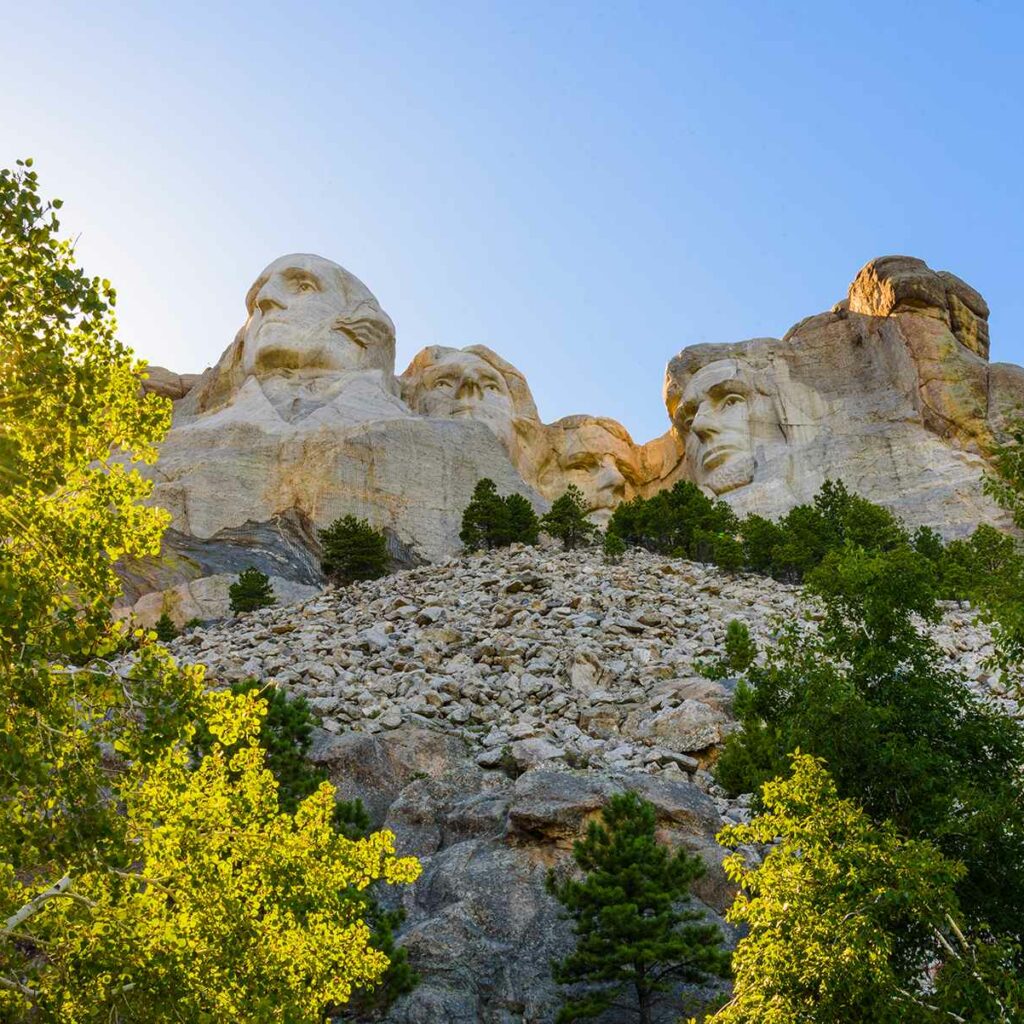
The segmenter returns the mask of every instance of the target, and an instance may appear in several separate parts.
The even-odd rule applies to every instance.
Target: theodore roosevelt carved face
[[[240,334],[243,373],[261,376],[282,372],[309,375],[323,372],[380,369],[391,375],[394,368],[394,326],[367,288],[356,277],[328,259],[308,254],[293,254],[276,259],[259,275],[246,296],[248,318]]]
[[[589,511],[598,519],[606,518],[618,503],[634,495],[641,475],[638,450],[627,431],[616,421],[607,418],[581,415],[567,417],[545,428],[550,448],[538,471],[538,488],[549,499],[557,498],[571,483],[579,488],[586,499]]]

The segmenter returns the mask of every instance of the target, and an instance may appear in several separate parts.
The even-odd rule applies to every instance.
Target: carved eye
[[[723,408],[731,406],[739,403],[743,403],[745,400],[741,395],[733,393],[728,395],[723,399],[722,404]]]
[[[694,418],[693,416],[687,416],[682,422],[681,426],[683,431],[687,431],[687,432],[691,429]]]
[[[432,388],[435,390],[448,390],[452,389],[454,385],[452,380],[447,378],[440,378],[433,383]]]
[[[489,391],[496,392],[500,391],[500,386],[496,382],[490,381],[484,384],[485,389]]]

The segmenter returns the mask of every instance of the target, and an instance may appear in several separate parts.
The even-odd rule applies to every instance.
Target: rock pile
[[[731,576],[711,567],[632,550],[619,565],[606,565],[596,551],[543,551],[521,547],[420,568],[343,590],[329,589],[299,605],[267,609],[187,634],[171,648],[184,659],[205,662],[215,680],[270,679],[307,698],[328,732],[381,732],[408,723],[461,735],[476,751],[477,764],[490,769],[513,762],[520,770],[547,763],[671,773],[698,772],[729,729],[733,680],[712,681],[700,676],[700,665],[720,658],[729,620],[743,620],[762,651],[771,644],[780,620],[813,620],[820,612],[799,590],[756,575]],[[1000,688],[983,663],[991,651],[991,638],[968,611],[950,608],[935,636],[979,691]]]
[[[632,788],[656,805],[661,841],[699,853],[709,870],[694,892],[714,920],[733,898],[714,836],[725,820],[744,820],[749,800],[727,801],[706,770],[716,746],[734,725],[730,713],[735,680],[711,681],[699,675],[699,663],[721,658],[727,622],[742,619],[763,651],[783,620],[812,622],[821,612],[799,590],[758,576],[731,576],[713,568],[631,550],[619,565],[606,565],[596,551],[569,552],[520,548],[461,558],[339,590],[328,589],[301,604],[266,609],[190,632],[170,646],[181,659],[205,663],[219,682],[255,676],[307,697],[323,723],[312,752],[345,798],[362,798],[375,824],[393,830],[402,852],[421,857],[425,874],[402,897],[408,917],[401,938],[423,980],[385,1018],[395,1024],[536,1024],[553,1019],[559,996],[550,976],[550,962],[570,949],[570,930],[543,884],[549,867],[567,871],[571,846],[612,792]],[[991,639],[968,610],[949,608],[935,638],[976,689],[1000,697],[1000,684],[984,666]],[[663,1017],[677,1020],[679,1001]]]

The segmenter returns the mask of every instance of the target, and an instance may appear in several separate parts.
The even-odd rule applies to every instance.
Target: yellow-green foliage
[[[717,838],[726,847],[774,843],[760,866],[749,867],[740,851],[728,856],[724,865],[728,876],[743,887],[725,917],[750,929],[733,954],[734,998],[711,1019],[717,1024],[844,1024],[851,1021],[871,1021],[875,1024],[906,1024],[934,1020],[919,985],[936,956],[933,940],[957,912],[953,886],[962,873],[961,866],[944,858],[929,842],[903,839],[890,824],[877,825],[852,801],[840,799],[830,776],[819,759],[799,754],[793,756],[791,777],[773,780],[763,787],[764,811],[749,824],[725,827]]]
[[[289,814],[279,808],[277,785],[256,738],[267,705],[253,694],[207,693],[200,666],[178,666],[149,633],[132,638],[140,647],[128,679],[107,663],[129,638],[109,618],[117,593],[116,558],[157,554],[167,513],[140,505],[151,489],[130,463],[150,459],[169,422],[169,402],[140,394],[141,365],[114,339],[113,290],[75,268],[70,244],[58,239],[54,207],[39,200],[34,172],[23,164],[17,172],[0,171],[0,1021],[65,1022],[320,1022],[326,1008],[382,976],[388,957],[373,948],[354,893],[375,881],[411,882],[420,871],[417,860],[395,857],[393,837],[385,831],[351,842],[332,829],[333,791],[327,783]],[[192,739],[201,721],[215,740],[210,754],[195,764]]]
[[[72,1023],[107,1021],[112,1010],[126,1020],[183,1020],[320,1021],[326,1004],[347,1002],[355,985],[372,985],[388,967],[387,957],[369,945],[370,930],[358,915],[363,906],[347,897],[350,886],[361,890],[373,881],[412,882],[420,871],[416,859],[395,857],[393,835],[384,831],[354,842],[343,838],[332,828],[333,787],[325,783],[290,815],[278,810],[277,783],[265,766],[257,738],[266,703],[252,695],[238,696],[220,692],[203,696],[208,727],[218,741],[211,754],[193,769],[185,745],[170,746],[150,765],[129,767],[123,790],[126,800],[124,842],[136,859],[127,872],[106,864],[93,865],[72,880],[76,899],[54,899],[22,931],[45,941],[53,962],[37,977],[38,1003],[51,1018]],[[40,888],[7,882],[4,906],[23,906]],[[222,745],[243,744],[229,759]]]

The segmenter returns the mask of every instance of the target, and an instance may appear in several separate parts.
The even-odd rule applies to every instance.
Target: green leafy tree
[[[554,501],[550,509],[541,519],[541,526],[550,536],[562,541],[564,547],[568,550],[588,544],[598,532],[597,527],[587,519],[588,508],[582,492],[574,485],[570,484],[564,493]]]
[[[771,845],[761,865],[750,867],[740,852],[726,859],[726,874],[741,887],[726,919],[749,929],[733,955],[735,982],[732,1000],[711,1018],[717,1024],[763,1024],[768,1021],[837,1024],[861,1021],[877,1024],[911,1024],[956,1019],[938,1014],[923,983],[940,950],[936,942],[958,913],[955,885],[964,872],[927,841],[902,838],[890,823],[876,823],[851,800],[842,800],[822,762],[804,754],[792,757],[792,774],[764,785],[763,810],[750,824],[729,826],[718,837],[724,846]],[[989,982],[981,982],[982,998],[1000,999]],[[1009,1021],[997,1014],[984,1019]]]
[[[972,929],[985,925],[998,935],[1019,943],[1024,919],[1024,890],[1019,865],[1024,862],[1024,732],[1012,718],[972,694],[965,680],[947,667],[943,654],[921,624],[937,621],[933,573],[928,560],[907,546],[880,553],[849,547],[831,553],[808,580],[825,601],[826,615],[819,629],[804,629],[794,624],[783,631],[764,666],[752,665],[747,674],[751,684],[738,687],[735,708],[743,730],[728,738],[715,769],[718,779],[731,793],[756,792],[764,782],[785,773],[790,752],[798,748],[826,759],[841,795],[856,799],[877,822],[892,821],[906,836],[931,840],[945,856],[962,863],[967,870],[956,886],[962,909]]]
[[[236,582],[229,587],[229,598],[231,611],[235,614],[252,611],[271,606],[277,601],[268,576],[254,567],[249,567],[241,572]]]
[[[356,581],[381,578],[389,571],[390,559],[385,535],[371,526],[367,520],[347,515],[333,521],[319,536],[323,547],[322,570],[329,579],[344,584]]]
[[[120,589],[114,567],[117,558],[157,556],[167,513],[143,504],[151,489],[134,464],[152,459],[170,419],[170,402],[141,392],[142,366],[115,340],[112,287],[75,267],[71,244],[58,238],[57,205],[40,200],[35,172],[26,163],[0,173],[0,806],[0,1020],[75,1024],[229,1020],[319,1022],[327,1005],[347,1001],[355,985],[370,986],[388,967],[386,955],[374,947],[351,894],[374,880],[410,882],[420,870],[415,861],[396,857],[389,832],[354,842],[332,831],[333,793],[323,785],[290,815],[279,809],[276,782],[255,739],[265,704],[254,697],[205,690],[202,666],[180,666],[139,630],[128,678],[114,671],[105,657],[124,648],[126,632],[110,615]],[[214,740],[208,755],[197,763],[190,752],[197,722],[205,722]]]
[[[179,631],[171,619],[168,613],[164,612],[157,621],[154,628],[157,638],[162,643],[167,643],[173,640],[179,636]]]
[[[574,922],[577,943],[574,952],[552,967],[556,982],[585,988],[585,994],[568,998],[556,1018],[558,1024],[599,1016],[626,994],[632,996],[637,1021],[650,1024],[657,997],[675,981],[702,982],[728,974],[728,961],[719,928],[704,921],[701,912],[680,907],[688,898],[691,884],[705,872],[700,859],[682,849],[674,853],[655,839],[656,816],[654,806],[632,793],[614,794],[602,812],[602,822],[590,822],[586,838],[574,844],[574,858],[585,877],[558,881],[552,872],[547,884]]]
[[[266,703],[266,712],[260,723],[258,741],[264,753],[264,764],[278,783],[278,801],[281,809],[291,814],[327,781],[327,773],[308,759],[315,719],[308,701],[302,696],[289,697],[282,688],[252,678],[231,684],[231,692],[238,696],[259,696]],[[382,909],[378,885],[349,891],[348,900],[358,905],[358,915],[370,928],[369,946],[387,956],[389,966],[372,985],[357,986],[343,1010],[343,1016],[359,1019],[386,1009],[398,997],[412,990],[420,979],[409,963],[407,951],[396,944],[395,933],[405,919],[404,911]],[[351,841],[367,840],[372,834],[370,819],[360,799],[336,803],[331,824],[338,834]],[[215,740],[206,724],[202,722],[194,740],[194,749],[199,756],[206,756],[214,746]],[[229,758],[239,751],[240,744],[224,748]]]

